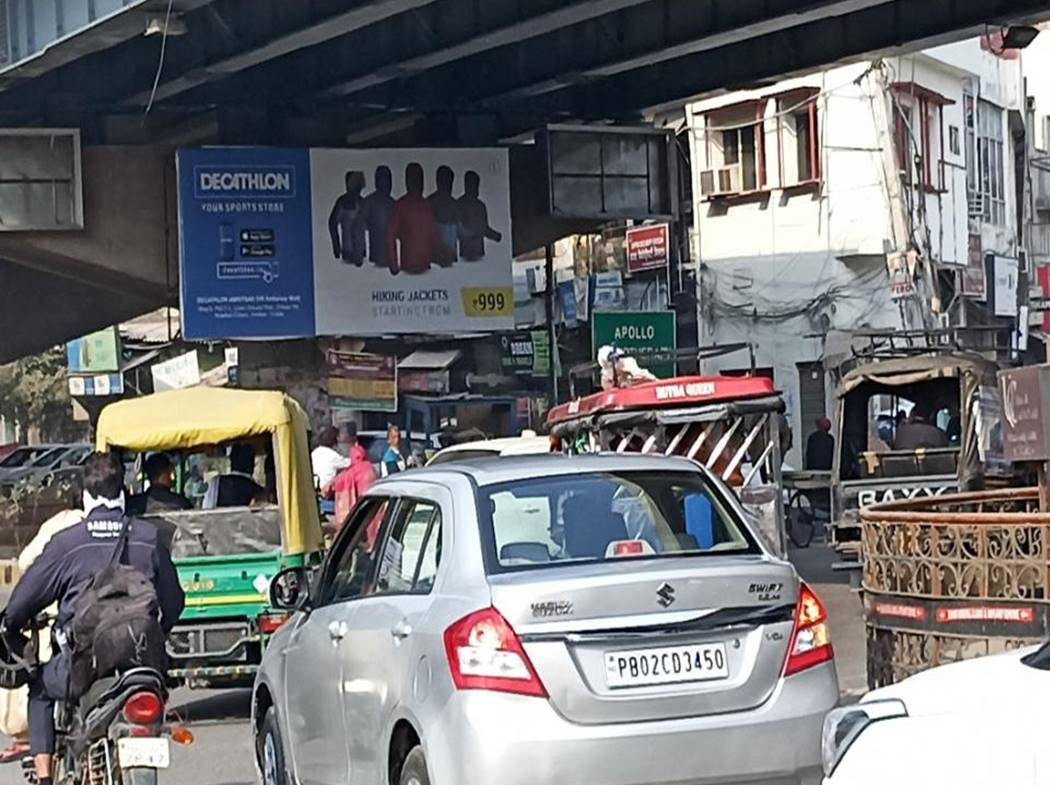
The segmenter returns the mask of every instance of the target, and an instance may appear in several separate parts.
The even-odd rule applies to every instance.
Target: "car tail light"
[[[453,681],[458,690],[487,690],[546,698],[547,694],[513,629],[497,610],[489,608],[474,613],[460,620],[446,630],[444,636],[447,657]]]
[[[257,620],[260,633],[266,635],[271,635],[275,633],[284,625],[288,618],[288,614],[265,614],[259,616]]]
[[[159,696],[152,692],[143,691],[132,695],[125,703],[123,711],[124,718],[130,723],[138,725],[150,725],[159,722],[162,718],[164,709],[163,702]]]
[[[789,676],[834,659],[830,637],[826,608],[814,592],[805,584],[801,584],[795,615],[795,619],[783,675]]]

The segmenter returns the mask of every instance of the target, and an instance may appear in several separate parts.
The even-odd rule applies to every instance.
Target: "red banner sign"
[[[629,274],[666,267],[668,263],[669,245],[669,226],[665,224],[628,229],[626,233],[626,243],[627,269]]]

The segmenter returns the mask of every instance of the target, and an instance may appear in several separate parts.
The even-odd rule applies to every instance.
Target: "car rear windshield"
[[[486,565],[490,573],[568,564],[634,558],[650,559],[717,554],[756,554],[761,550],[739,517],[728,508],[721,493],[701,473],[646,471],[591,473],[515,481],[481,488],[479,502]]]

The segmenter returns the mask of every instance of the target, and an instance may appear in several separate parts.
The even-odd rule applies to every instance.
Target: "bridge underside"
[[[650,108],[672,105],[690,97],[747,86],[849,60],[921,48],[981,34],[1006,24],[1041,20],[1050,16],[1045,0],[521,0],[316,0],[308,3],[283,0],[183,0],[175,22],[185,34],[168,37],[161,60],[161,36],[127,35],[135,27],[122,18],[119,36],[111,19],[56,43],[36,57],[0,72],[0,126],[80,127],[84,145],[107,145],[94,174],[85,169],[86,233],[102,243],[83,250],[76,235],[0,234],[0,362],[176,299],[171,148],[182,144],[373,145],[481,145],[512,141],[549,122],[637,122]],[[122,206],[147,211],[131,220],[118,214]],[[127,13],[140,14],[143,30],[148,16],[135,5]],[[90,182],[89,177],[104,177],[106,188]],[[47,297],[59,306],[41,308]]]

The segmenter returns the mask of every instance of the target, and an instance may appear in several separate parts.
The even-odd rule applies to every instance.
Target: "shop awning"
[[[423,371],[446,370],[458,360],[462,354],[460,350],[439,351],[419,350],[398,361],[398,371]]]

